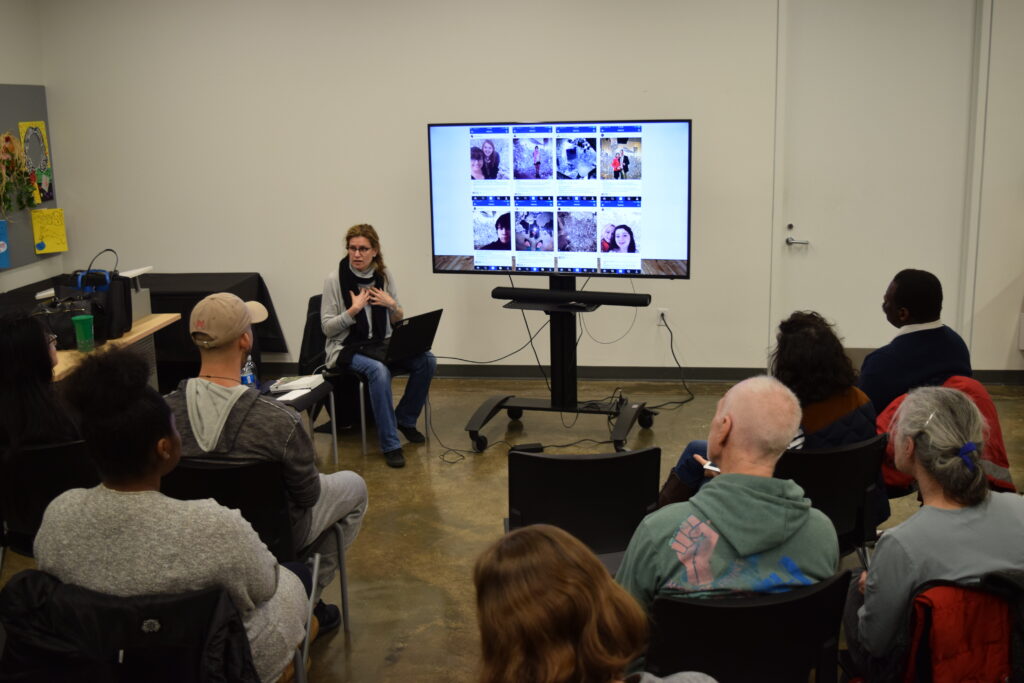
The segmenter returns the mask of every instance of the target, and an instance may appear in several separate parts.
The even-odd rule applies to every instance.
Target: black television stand
[[[604,404],[577,401],[576,313],[593,312],[602,304],[635,306],[647,306],[650,302],[650,295],[591,292],[579,292],[575,290],[575,276],[550,276],[550,290],[499,287],[492,290],[492,297],[511,300],[503,307],[513,309],[542,310],[550,316],[551,399],[523,398],[512,395],[497,395],[485,400],[474,413],[466,425],[474,450],[480,453],[487,448],[488,440],[480,431],[499,411],[505,410],[510,419],[517,420],[527,411],[563,412],[610,415],[615,417],[611,440],[616,451],[624,450],[627,436],[634,423],[638,422],[642,428],[649,428],[653,423],[653,412],[645,408],[645,404],[631,402],[624,398]]]

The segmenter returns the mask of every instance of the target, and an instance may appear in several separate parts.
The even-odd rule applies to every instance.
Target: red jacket
[[[991,489],[1017,492],[1012,480],[997,411],[991,397],[983,385],[975,379],[963,376],[951,376],[942,386],[962,391],[972,399],[987,422],[988,432],[981,455],[982,464]],[[913,478],[897,470],[894,464],[893,440],[889,439],[882,467],[884,480],[887,486],[898,488],[908,488],[913,482]],[[892,401],[876,419],[877,433],[888,433],[895,411],[906,397],[904,393]]]
[[[1011,668],[1010,648],[1011,642],[1011,626],[1009,605],[1005,600],[992,594],[968,589],[953,585],[938,585],[918,593],[912,604],[911,639],[903,681],[908,683],[918,680],[917,662],[919,653],[930,659],[932,672],[924,672],[922,678],[937,683],[959,683],[988,682],[1010,680]]]

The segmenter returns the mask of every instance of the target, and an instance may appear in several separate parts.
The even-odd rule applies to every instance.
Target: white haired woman
[[[902,628],[915,593],[925,583],[936,580],[962,582],[994,571],[1024,568],[1024,500],[1017,494],[989,492],[981,458],[986,422],[969,396],[953,388],[925,387],[912,391],[897,412],[889,435],[894,445],[896,468],[917,480],[923,504],[921,509],[908,520],[883,534],[879,540],[869,570],[863,574],[847,605],[847,637],[852,655],[863,668],[869,659],[888,656]]]

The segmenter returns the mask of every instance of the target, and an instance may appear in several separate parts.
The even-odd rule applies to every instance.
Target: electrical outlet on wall
[[[657,311],[658,314],[657,319],[657,326],[666,327],[666,323],[668,314],[668,308],[658,308]]]

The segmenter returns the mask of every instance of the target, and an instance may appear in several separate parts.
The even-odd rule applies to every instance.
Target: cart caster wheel
[[[510,420],[520,420],[523,414],[523,410],[520,408],[508,408],[507,411],[507,415]]]
[[[645,410],[640,413],[638,417],[638,423],[642,429],[650,429],[652,426],[654,421],[654,417],[652,413]]]
[[[480,435],[476,436],[472,438],[473,447],[476,452],[483,452],[487,448],[488,442],[486,436]]]

